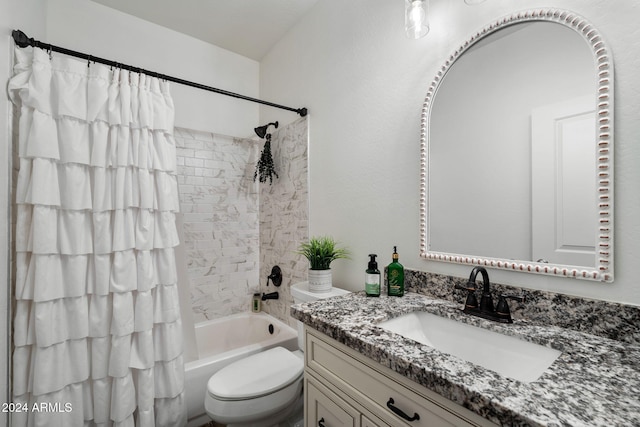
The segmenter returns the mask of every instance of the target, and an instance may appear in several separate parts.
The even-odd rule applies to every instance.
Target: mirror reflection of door
[[[596,168],[595,131],[595,107],[593,97],[588,95],[563,102],[537,108],[532,111],[532,249],[533,260],[543,262],[547,260],[568,265],[595,265],[595,239],[597,219],[596,200],[596,182],[593,172]]]
[[[554,225],[561,221],[562,229],[549,238],[564,249],[553,252],[534,253],[532,236],[534,211],[532,190],[533,162],[531,157],[533,146],[547,157],[554,156],[553,139],[540,148],[532,138],[531,113],[538,108],[589,95],[589,109],[594,112],[597,95],[596,69],[592,50],[581,35],[571,28],[554,22],[529,22],[515,24],[495,32],[477,42],[459,57],[449,69],[437,89],[430,114],[428,156],[428,250],[437,252],[511,260],[537,261],[542,258],[553,264],[594,267],[596,263],[593,247],[597,234],[595,175],[596,129],[595,117],[591,114],[589,123],[581,123],[591,131],[589,142],[572,145],[565,142],[563,178],[563,195],[572,198],[562,201],[561,219],[554,218]],[[573,252],[584,256],[565,261],[566,248],[571,246]],[[548,165],[538,168],[553,174],[546,178],[554,180],[554,169]],[[573,119],[562,126],[578,126]],[[545,191],[556,192],[556,188],[548,187]],[[568,167],[583,162],[580,168]]]

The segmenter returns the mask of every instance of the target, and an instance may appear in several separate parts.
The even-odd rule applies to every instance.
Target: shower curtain
[[[182,340],[174,251],[178,241],[174,219],[178,208],[175,143],[172,136],[174,111],[168,83],[152,77],[49,53],[38,48],[16,49],[15,73],[9,83],[9,95],[19,111],[19,173],[15,198],[17,206],[13,384],[13,426],[172,426],[185,424]]]

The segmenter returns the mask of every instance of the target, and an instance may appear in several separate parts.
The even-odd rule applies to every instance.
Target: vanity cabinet
[[[305,326],[305,427],[336,427],[341,426],[364,427],[402,426],[427,427],[495,426],[495,424],[423,387],[317,331]]]
[[[381,423],[377,423],[373,421],[352,405],[353,401],[348,402],[312,378],[305,379],[305,402],[307,426],[328,427],[381,427],[386,424]]]

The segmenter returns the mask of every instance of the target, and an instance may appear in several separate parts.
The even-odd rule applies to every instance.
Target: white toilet
[[[207,394],[205,398],[205,411],[214,421],[233,427],[258,427],[273,426],[290,417],[302,407],[302,390],[304,363],[302,351],[304,346],[303,324],[297,321],[299,350],[292,352],[280,346],[252,355],[228,365],[213,375],[207,383]],[[337,288],[332,288],[329,292],[315,293],[309,291],[308,282],[302,282],[291,286],[291,292],[295,303],[307,302],[345,294],[350,292]]]

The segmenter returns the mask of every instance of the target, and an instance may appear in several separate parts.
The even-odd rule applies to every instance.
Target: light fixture
[[[425,36],[429,32],[428,11],[428,0],[405,0],[405,29],[407,37],[414,39],[418,39]]]

